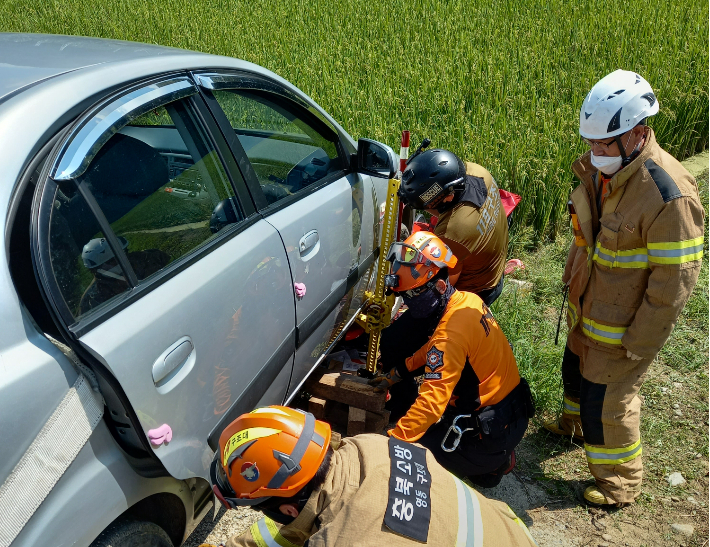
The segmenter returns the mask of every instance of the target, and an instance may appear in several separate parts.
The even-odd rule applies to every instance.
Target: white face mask
[[[597,156],[592,152],[590,158],[592,165],[605,174],[612,175],[621,169],[622,165],[622,160],[621,156]]]
[[[619,171],[622,167],[622,163],[623,161],[621,156],[595,156],[592,151],[590,158],[592,165],[605,174],[612,175]],[[640,143],[637,145],[629,156],[631,155],[640,149]],[[632,135],[630,133],[625,146],[627,146]]]

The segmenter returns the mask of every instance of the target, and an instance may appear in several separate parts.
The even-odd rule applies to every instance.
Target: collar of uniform
[[[454,291],[449,300],[447,304],[447,307],[444,313],[445,314],[450,311],[451,307],[457,305],[464,297],[462,292],[454,288]]]
[[[579,179],[583,183],[591,183],[597,170],[591,163],[591,151],[588,151],[578,158],[571,166],[573,172]]]
[[[636,173],[643,163],[651,156],[653,149],[656,145],[655,135],[653,131],[650,127],[647,127],[645,131],[645,143],[638,156],[626,167],[614,175],[609,183],[611,192],[618,188],[622,187],[631,176]]]

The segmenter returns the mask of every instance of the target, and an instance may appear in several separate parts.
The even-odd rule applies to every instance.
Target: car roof
[[[21,91],[38,83],[56,76],[81,69],[125,61],[152,58],[168,55],[195,55],[195,52],[170,47],[115,40],[71,36],[9,33],[0,35],[0,102]]]

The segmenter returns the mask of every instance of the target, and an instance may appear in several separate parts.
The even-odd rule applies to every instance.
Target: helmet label
[[[441,255],[441,251],[438,246],[432,245],[431,245],[429,249],[430,255],[434,258],[439,258]]]
[[[419,196],[420,200],[426,205],[430,201],[442,191],[442,188],[437,182],[426,191]]]
[[[281,432],[280,430],[271,428],[260,427],[256,427],[243,430],[233,435],[225,444],[223,456],[223,466],[226,467],[230,455],[241,446],[247,442],[260,438],[267,437]]]
[[[259,470],[256,463],[250,462],[246,462],[241,466],[240,475],[250,482],[254,482],[258,480],[259,476]]]

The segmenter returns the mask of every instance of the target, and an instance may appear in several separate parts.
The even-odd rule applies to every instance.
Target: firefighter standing
[[[243,533],[228,540],[225,547],[301,546],[308,542],[309,547],[386,544],[393,547],[426,544],[441,546],[470,545],[510,547],[536,545],[526,527],[504,503],[488,500],[444,470],[428,452],[419,446],[377,435],[360,435],[345,439],[335,451],[330,447],[331,427],[307,413],[285,407],[273,406],[258,409],[235,420],[223,431],[211,470],[213,491],[226,507],[252,506],[266,515]]]
[[[397,341],[408,350],[399,361],[382,359],[385,373],[369,381],[380,389],[388,389],[400,381],[424,373],[423,385],[405,401],[406,413],[389,434],[409,442],[417,441],[432,452],[440,464],[455,474],[468,477],[475,484],[486,487],[498,485],[504,473],[511,471],[515,463],[513,450],[522,438],[533,413],[533,406],[527,381],[520,378],[516,362],[508,341],[488,308],[478,295],[453,289],[448,280],[448,269],[455,268],[457,259],[443,241],[430,232],[416,232],[403,243],[393,243],[387,257],[392,263],[391,274],[386,277],[386,284],[403,298],[413,319],[433,326],[433,332],[427,336],[404,335]],[[392,394],[393,399],[404,394]]]
[[[639,495],[642,475],[642,448],[639,429],[641,401],[637,395],[647,369],[668,338],[698,278],[703,250],[704,214],[695,180],[675,159],[658,146],[653,131],[645,125],[647,117],[658,113],[658,102],[649,84],[635,72],[617,70],[599,81],[585,98],[580,113],[580,133],[591,149],[571,166],[581,183],[571,194],[576,241],[570,249],[563,278],[569,293],[568,316],[569,333],[562,365],[564,396],[562,417],[546,426],[550,431],[583,439],[589,468],[597,483],[585,490],[584,499],[595,505],[631,503]]]

